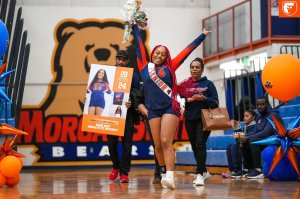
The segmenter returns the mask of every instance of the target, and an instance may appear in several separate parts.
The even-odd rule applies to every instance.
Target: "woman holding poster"
[[[175,189],[174,177],[175,153],[172,145],[173,143],[173,139],[179,119],[180,111],[180,106],[176,99],[179,92],[182,96],[189,97],[189,94],[183,89],[178,90],[176,80],[175,71],[195,48],[199,46],[209,32],[204,29],[203,34],[200,35],[173,59],[171,57],[168,48],[162,45],[159,45],[154,48],[151,53],[150,62],[146,60],[145,48],[140,35],[138,26],[134,23],[133,27],[133,31],[135,42],[137,47],[136,51],[137,55],[138,67],[140,71],[144,86],[145,106],[151,129],[155,146],[155,151],[160,167],[161,165],[162,178],[161,182],[164,187],[172,189]]]
[[[98,70],[95,76],[89,86],[87,90],[88,93],[91,92],[91,97],[89,106],[88,110],[88,114],[98,115],[102,115],[102,113],[105,107],[105,102],[104,95],[105,93],[110,94],[111,92],[108,81],[106,71],[103,69],[99,69],[101,70]]]

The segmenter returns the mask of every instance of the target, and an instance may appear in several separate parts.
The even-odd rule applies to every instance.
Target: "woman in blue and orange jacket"
[[[99,69],[101,70],[98,70],[95,76],[89,86],[87,90],[87,92],[91,92],[91,97],[89,106],[88,110],[88,114],[99,115],[101,115],[105,107],[105,102],[104,95],[105,93],[110,94],[111,92],[108,81],[106,71],[103,69]]]
[[[209,32],[204,29],[203,33],[200,35],[177,55],[174,59],[171,59],[170,53],[167,47],[162,45],[158,45],[152,50],[151,54],[150,61],[146,60],[146,53],[139,31],[138,26],[134,23],[133,28],[134,39],[136,46],[136,50],[138,66],[144,86],[145,105],[142,110],[143,114],[148,117],[149,122],[152,133],[155,146],[155,151],[160,167],[161,165],[162,178],[161,182],[163,187],[174,189],[175,187],[174,179],[175,153],[172,144],[174,135],[178,124],[180,112],[180,107],[177,101],[177,94],[180,93],[184,96],[188,95],[183,89],[179,90],[177,89],[177,85],[175,72],[194,49],[199,46]]]

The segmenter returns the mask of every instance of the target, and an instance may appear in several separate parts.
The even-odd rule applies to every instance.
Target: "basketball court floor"
[[[107,177],[111,169],[99,166],[98,168],[94,167],[90,168],[85,167],[67,168],[59,168],[23,169],[21,173],[21,181],[15,188],[0,187],[0,199],[44,199],[48,198],[55,199],[71,199],[80,198],[84,199],[107,198],[154,198],[152,199],[160,198],[167,199],[180,198],[184,199],[191,198],[218,199],[228,198],[247,199],[257,199],[261,198],[272,199],[300,199],[300,185],[299,181],[289,182],[270,181],[268,178],[256,180],[236,179],[225,179],[220,175],[214,175],[205,181],[205,186],[193,187],[192,182],[195,177],[191,174],[183,172],[176,172],[176,189],[172,190],[162,188],[161,185],[152,185],[153,173],[153,169],[135,166],[131,168],[130,176],[130,182],[127,184],[122,184],[117,180],[114,182],[109,181]]]

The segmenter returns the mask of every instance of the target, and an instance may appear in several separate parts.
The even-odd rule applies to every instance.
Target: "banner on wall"
[[[115,135],[120,136],[124,136],[125,123],[127,111],[125,104],[129,99],[130,90],[133,71],[133,68],[121,67],[102,65],[92,64],[89,77],[84,110],[83,114],[82,125],[82,131],[105,134]]]
[[[95,133],[95,128],[106,128],[107,131],[124,132],[119,126],[117,131],[112,123],[121,120],[125,121],[126,111],[123,105],[127,98],[123,89],[125,82],[127,89],[131,87],[121,78],[121,72],[117,72],[118,68],[114,67],[117,50],[128,50],[130,58],[129,66],[137,66],[135,48],[132,35],[129,42],[121,43],[124,32],[123,21],[118,19],[89,19],[79,20],[67,18],[55,24],[54,33],[49,35],[55,42],[52,55],[52,65],[42,64],[44,66],[50,67],[52,78],[46,88],[47,92],[41,103],[34,106],[22,107],[18,128],[30,134],[18,137],[18,151],[26,156],[23,162],[25,166],[100,165],[111,165],[107,136],[104,132]],[[107,76],[111,93],[104,93],[105,105],[101,114],[101,122],[92,124],[94,130],[88,131],[82,130],[82,124],[87,125],[81,120],[88,115],[91,93],[86,93],[91,81],[88,82],[91,74],[95,75],[97,70],[91,68],[94,64],[99,68],[107,69]],[[138,125],[134,125],[132,156],[132,164],[154,163],[154,152],[149,135],[143,122]],[[174,150],[186,150],[186,144],[188,145],[188,137],[182,121],[180,121],[174,139]],[[143,44],[147,47],[149,39],[148,29],[141,31]],[[42,91],[33,89],[31,85],[30,92],[33,99]],[[110,126],[107,125],[103,118],[109,120]],[[40,58],[40,53],[32,57]],[[121,106],[122,111],[117,110],[117,106]],[[121,153],[122,144],[118,144]],[[40,31],[38,24],[35,31]],[[146,54],[151,54],[146,47]],[[127,80],[132,80],[128,73]],[[41,41],[45,40],[45,34]],[[119,90],[114,88],[120,86]]]

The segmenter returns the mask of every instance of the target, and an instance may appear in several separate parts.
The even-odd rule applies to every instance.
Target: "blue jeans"
[[[232,171],[236,172],[237,171],[241,170],[241,166],[239,158],[239,153],[238,155],[239,151],[238,146],[235,144],[229,144],[227,147],[226,151],[228,163],[229,170]]]

